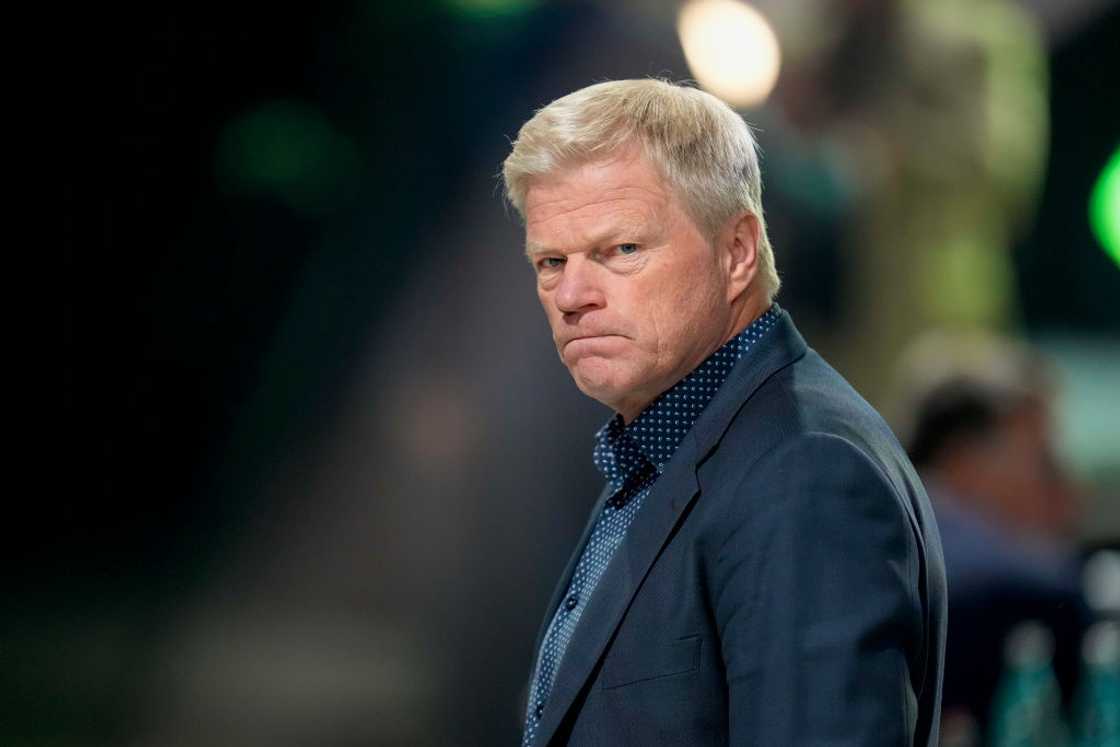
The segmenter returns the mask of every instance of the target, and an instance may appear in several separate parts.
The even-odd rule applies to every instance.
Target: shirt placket
[[[592,577],[588,574],[589,566],[598,553],[612,558],[624,536],[628,523],[622,513],[642,491],[647,489],[657,471],[647,460],[643,459],[636,463],[625,466],[626,476],[621,485],[608,499],[594,529],[564,597],[548,629],[531,696],[526,721],[524,747],[532,744],[536,728],[542,716],[554,682],[556,671],[565,652],[558,650],[560,637],[565,631],[565,625],[586,607],[586,586],[592,581],[596,586],[604,567]]]

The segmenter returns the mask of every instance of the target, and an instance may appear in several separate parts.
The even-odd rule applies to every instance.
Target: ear
[[[728,302],[734,301],[750,287],[758,271],[758,244],[761,232],[758,218],[749,211],[732,218],[725,229],[721,238],[722,261],[727,279]]]

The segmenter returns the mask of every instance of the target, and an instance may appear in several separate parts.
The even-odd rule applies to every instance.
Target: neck
[[[739,334],[769,309],[773,303],[757,293],[745,293],[733,302],[727,331],[722,339],[721,346]]]

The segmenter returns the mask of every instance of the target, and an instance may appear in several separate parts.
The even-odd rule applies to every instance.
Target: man
[[[929,489],[943,537],[951,609],[944,682],[944,715],[959,729],[972,728],[987,736],[993,702],[1004,663],[1005,641],[1017,625],[1029,621],[1045,626],[1054,640],[1053,664],[1067,702],[1072,698],[1080,666],[1080,642],[1093,617],[1081,593],[1074,541],[1078,515],[1078,490],[1056,454],[1052,409],[1056,391],[1049,363],[1034,351],[996,337],[934,334],[922,339],[907,352],[899,368],[897,421],[906,449]]]
[[[788,315],[772,302],[779,284],[763,221],[756,147],[748,127],[730,108],[704,92],[655,80],[604,82],[553,101],[523,126],[503,169],[508,197],[525,220],[527,251],[560,357],[581,390],[617,413],[598,434],[593,458],[608,482],[548,608],[536,648],[523,739],[524,745],[936,745],[945,621],[945,588],[939,540],[926,496],[902,450],[881,418],[801,339]]]

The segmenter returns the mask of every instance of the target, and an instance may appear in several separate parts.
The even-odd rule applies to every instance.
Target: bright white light
[[[736,107],[747,107],[761,104],[771,92],[776,82],[780,64],[780,55],[777,37],[767,20],[753,7],[737,0],[695,0],[685,4],[680,11],[678,29],[687,62],[698,83],[705,89]]]

